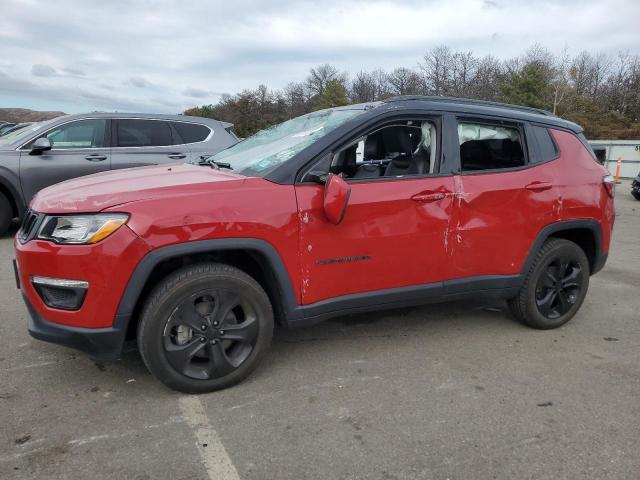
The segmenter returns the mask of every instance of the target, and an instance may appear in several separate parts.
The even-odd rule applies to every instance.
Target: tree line
[[[233,123],[235,132],[243,138],[279,122],[316,110],[350,104],[377,101],[400,95],[426,95],[451,96],[496,101],[546,109],[562,117],[582,125],[588,138],[640,138],[640,58],[625,51],[615,56],[584,51],[573,56],[566,50],[557,56],[541,46],[535,45],[518,57],[502,60],[490,55],[479,57],[468,51],[457,51],[443,45],[430,49],[414,68],[398,67],[391,71],[381,69],[357,72],[352,76],[327,63],[310,69],[306,80],[290,83],[280,90],[271,90],[262,84],[254,90],[244,90],[234,95],[223,95],[217,104],[199,106],[185,111],[186,115],[204,116]]]

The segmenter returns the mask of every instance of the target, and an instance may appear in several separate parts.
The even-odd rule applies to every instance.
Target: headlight
[[[113,233],[121,227],[128,220],[128,215],[124,214],[96,214],[92,215],[80,215],[46,216],[37,236],[38,239],[47,240],[62,244],[93,244],[99,242]]]

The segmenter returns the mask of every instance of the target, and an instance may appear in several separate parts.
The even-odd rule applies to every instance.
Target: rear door
[[[111,168],[115,169],[168,163],[183,162],[187,160],[189,151],[186,145],[174,145],[181,140],[174,139],[174,134],[169,121],[157,119],[145,119],[125,118],[113,120],[112,145],[113,143]]]
[[[73,121],[54,127],[35,138],[22,147],[20,158],[20,178],[24,196],[27,203],[39,190],[53,184],[73,178],[109,170],[110,166],[109,127],[109,120],[104,118],[93,118]],[[30,155],[31,145],[38,138],[47,137],[52,145],[52,150],[44,152],[40,155]]]
[[[537,235],[543,227],[557,220],[560,207],[553,162],[537,163],[537,145],[528,124],[488,118],[459,118],[457,131],[460,160],[460,174],[455,177],[457,202],[454,209],[452,222],[454,239],[454,246],[451,265],[453,278],[464,278],[491,275],[511,275],[518,274]]]

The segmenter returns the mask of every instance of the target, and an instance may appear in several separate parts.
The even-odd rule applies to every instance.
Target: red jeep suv
[[[31,317],[29,333],[36,338],[82,349],[95,357],[118,359],[126,338],[136,338],[144,362],[155,377],[176,390],[202,393],[231,386],[248,376],[268,351],[275,322],[290,327],[309,325],[333,316],[477,296],[504,299],[517,319],[533,327],[545,329],[561,326],[576,314],[586,295],[590,276],[602,268],[607,258],[614,219],[614,181],[597,162],[579,126],[540,110],[486,102],[437,97],[400,97],[386,101],[324,110],[293,119],[263,131],[195,165],[179,164],[127,169],[83,177],[46,188],[34,198],[15,241],[17,279]]]

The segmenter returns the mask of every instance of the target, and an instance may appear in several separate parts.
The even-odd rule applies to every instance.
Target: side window
[[[158,120],[126,119],[119,119],[117,122],[117,147],[142,147],[165,146],[172,145],[172,139],[170,126],[167,122]]]
[[[536,161],[539,162],[543,162],[557,158],[559,152],[547,128],[539,126],[532,126],[531,130],[538,146],[539,155]]]
[[[485,170],[506,169],[524,166],[526,162],[524,151],[524,146],[520,130],[515,127],[482,123],[460,122],[458,126],[458,134],[460,145],[460,158],[462,171],[478,171]]]
[[[49,139],[52,145],[52,150],[65,149],[73,149],[102,148],[106,146],[105,139],[106,123],[107,119],[89,119],[72,122],[56,127],[37,138],[45,137]],[[23,149],[30,149],[35,139],[23,147]]]
[[[401,177],[415,175],[427,175],[435,172],[437,146],[437,130],[434,122],[427,120],[404,120],[378,127],[339,150],[333,157],[329,166],[318,164],[311,169],[316,172],[327,170],[332,173],[341,175],[348,180],[355,180],[374,179],[384,177]]]
[[[202,142],[213,132],[208,127],[200,124],[180,122],[172,122],[172,123],[180,138],[175,140],[174,144],[181,143],[185,143],[183,144]]]

